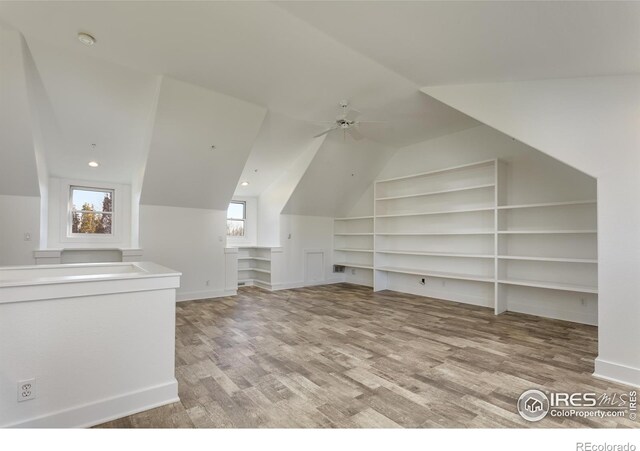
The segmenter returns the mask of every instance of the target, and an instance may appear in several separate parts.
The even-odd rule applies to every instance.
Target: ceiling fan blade
[[[332,131],[337,129],[339,127],[335,126],[334,126],[314,136],[314,138],[316,138],[324,135],[331,132]]]
[[[355,140],[359,140],[363,138],[364,137],[357,129],[352,127],[347,130],[351,137],[355,139]]]
[[[349,121],[355,121],[355,119],[361,115],[361,112],[357,110],[353,109],[350,109],[345,115],[345,119]]]

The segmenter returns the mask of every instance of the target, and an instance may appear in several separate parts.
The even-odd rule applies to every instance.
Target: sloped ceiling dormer
[[[141,204],[196,208],[226,210],[266,113],[266,108],[200,87],[163,76],[160,91],[142,189]]]
[[[344,216],[355,203],[359,200],[390,158],[395,153],[396,149],[365,139],[355,141],[350,138],[344,138],[342,134],[338,132],[327,137],[322,146],[318,151],[287,203],[282,212],[288,214],[319,216]]]
[[[40,40],[27,40],[29,53],[33,59],[29,81],[33,110],[31,120],[46,159],[50,176],[81,180],[89,180],[130,184],[133,176],[140,167],[145,151],[145,137],[148,127],[148,120],[155,93],[156,77],[115,64],[96,59],[83,46],[73,50],[62,50]],[[88,167],[88,161],[97,161],[101,165],[97,168]]]
[[[0,26],[0,168],[0,194],[6,195],[39,196],[40,194],[33,136],[33,125],[31,120],[28,91],[25,73],[25,58],[29,57],[24,53],[23,40],[18,32],[9,28]]]

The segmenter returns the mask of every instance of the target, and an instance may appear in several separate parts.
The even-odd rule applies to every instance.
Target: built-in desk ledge
[[[61,291],[68,295],[69,289],[62,287],[72,283],[75,287],[79,284],[92,291],[96,288],[107,289],[102,285],[97,285],[93,282],[104,282],[145,279],[171,278],[170,288],[178,288],[181,273],[151,262],[140,262],[132,263],[118,262],[116,263],[89,263],[54,265],[43,265],[4,267],[0,268],[0,303],[15,302],[22,300],[32,300],[57,297],[52,290],[52,286],[61,286],[54,291]],[[132,290],[150,289],[145,282],[144,286],[137,286]],[[31,290],[23,291],[15,291],[20,287],[31,287]],[[108,288],[112,290],[120,291],[122,286]],[[36,298],[29,298],[30,294]],[[35,287],[39,287],[36,291]]]
[[[33,251],[36,265],[59,264],[63,263],[104,262],[136,262],[142,260],[143,253],[143,249],[139,248],[120,248],[98,247],[84,247],[80,248],[72,248],[42,249]]]

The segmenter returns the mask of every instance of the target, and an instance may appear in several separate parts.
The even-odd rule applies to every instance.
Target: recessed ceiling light
[[[94,168],[99,166],[99,163],[95,161],[90,161],[88,164],[89,166]]]
[[[248,186],[249,184],[249,182],[247,181],[243,181],[242,183],[241,181],[241,186]]]
[[[81,32],[77,35],[78,40],[82,43],[88,46],[90,46],[94,45],[96,41],[94,37],[87,33]]]

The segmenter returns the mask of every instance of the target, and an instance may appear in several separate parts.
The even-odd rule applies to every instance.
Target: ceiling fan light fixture
[[[78,40],[83,44],[89,46],[91,46],[95,44],[96,40],[93,36],[87,33],[83,32],[79,32],[77,36]]]

